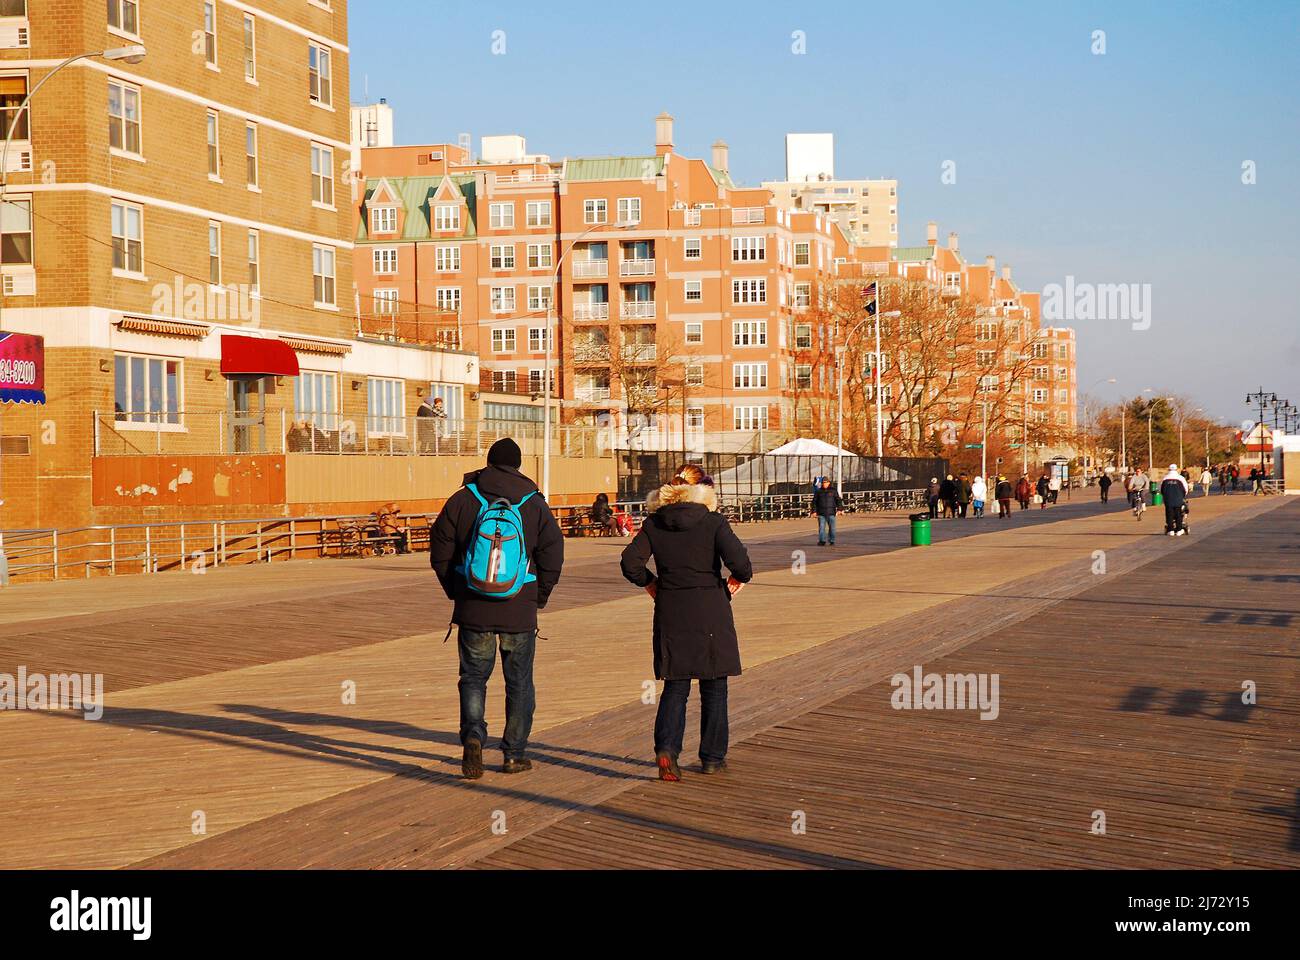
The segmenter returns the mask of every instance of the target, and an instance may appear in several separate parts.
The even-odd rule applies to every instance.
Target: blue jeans
[[[729,742],[729,731],[727,701],[727,677],[698,680],[701,703],[701,732],[699,755],[702,762],[719,762],[725,759]],[[682,751],[686,720],[686,708],[692,681],[688,679],[664,680],[656,716],[654,735],[656,753],[665,752],[677,757]]]
[[[836,518],[834,515],[830,516],[825,516],[818,514],[818,530],[819,542],[827,542],[834,543],[836,534]]]
[[[527,748],[535,709],[535,692],[533,673],[536,632],[512,633],[474,630],[461,626],[458,633],[459,668],[460,738],[462,745],[472,737],[484,745],[488,736],[484,717],[487,682],[493,671],[499,642],[506,693],[505,703],[506,721],[500,747],[507,758],[522,758]]]

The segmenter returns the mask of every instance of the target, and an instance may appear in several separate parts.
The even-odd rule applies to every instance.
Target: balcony
[[[576,401],[583,403],[596,403],[608,401],[611,395],[610,387],[606,385],[580,385],[576,387],[574,397]]]
[[[655,301],[624,301],[621,305],[621,319],[655,319]]]
[[[961,295],[961,288],[959,284],[944,284],[941,289],[941,295],[946,298],[959,298]]]
[[[657,345],[653,343],[625,343],[620,350],[622,361],[636,363],[657,361]]]
[[[591,260],[574,260],[572,264],[572,275],[575,280],[605,278],[608,274],[608,259],[593,259]]]
[[[574,344],[574,363],[599,363],[608,362],[610,358],[610,350],[608,342],[591,339],[575,339]]]
[[[620,277],[636,277],[653,276],[655,272],[655,258],[647,259],[631,259],[623,260],[620,265]]]
[[[603,321],[609,319],[609,302],[590,302],[588,303],[577,303],[573,305],[573,321]]]
[[[742,208],[733,208],[732,213],[732,225],[755,224],[761,224],[765,222],[765,207],[744,207]]]

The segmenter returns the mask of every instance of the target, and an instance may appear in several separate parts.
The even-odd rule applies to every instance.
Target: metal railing
[[[497,440],[507,436],[518,441],[525,455],[542,455],[542,423],[534,421],[367,415],[351,418],[335,413],[298,413],[284,408],[237,416],[225,411],[178,411],[167,413],[94,414],[94,451],[96,456],[291,454],[346,455],[476,456],[482,454]],[[567,424],[553,425],[552,455],[586,457],[601,455],[600,427]]]
[[[719,511],[735,522],[761,522],[808,517],[812,510],[812,494],[789,494],[748,497],[726,496],[720,498]],[[844,491],[843,497],[845,513],[862,513],[922,509],[929,506],[925,490],[911,490]]]
[[[389,340],[396,342],[435,347],[448,350],[461,350],[464,342],[460,317],[457,312],[431,311],[422,316],[419,310],[398,309],[391,312],[379,312],[360,315],[358,319],[358,335]]]
[[[575,303],[572,308],[574,321],[603,320],[609,319],[609,302],[590,302],[588,303]]]
[[[605,278],[608,274],[608,259],[590,259],[588,260],[573,260],[571,265],[573,279],[582,279]]]
[[[621,305],[621,318],[626,319],[653,319],[655,315],[655,301],[623,301]]]
[[[620,276],[626,277],[633,276],[653,276],[655,272],[655,260],[652,258],[624,259],[620,264]]]
[[[760,224],[765,222],[765,207],[740,207],[732,209],[732,221],[733,225],[747,224]]]

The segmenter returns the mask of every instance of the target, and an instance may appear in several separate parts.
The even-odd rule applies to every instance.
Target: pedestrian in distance
[[[1240,470],[1238,466],[1234,464],[1230,469],[1231,481],[1231,489],[1233,493],[1237,492],[1240,478]]]
[[[970,479],[965,473],[961,473],[955,481],[955,488],[958,512],[961,518],[966,518],[972,498],[972,484]]]
[[[1200,473],[1199,482],[1201,486],[1203,497],[1209,497],[1211,486],[1213,482],[1213,476],[1207,465]]]
[[[1112,484],[1112,480],[1109,475],[1103,473],[1099,480],[1100,499],[1102,503],[1108,503],[1108,498],[1109,490]]]
[[[940,485],[940,497],[944,518],[951,518],[956,516],[956,485],[953,476],[948,474]]]
[[[983,477],[976,475],[971,484],[971,501],[974,518],[984,518],[984,506],[988,496],[987,485]]]
[[[1149,485],[1149,480],[1144,470],[1140,468],[1130,479],[1129,484],[1130,500],[1135,518],[1140,521],[1145,511]]]
[[[1028,509],[1033,495],[1033,487],[1029,481],[1027,475],[1022,474],[1015,487],[1015,498],[1019,504],[1022,511]]]
[[[1226,465],[1219,468],[1218,475],[1219,488],[1221,495],[1227,495],[1230,481],[1230,471]]]
[[[929,508],[929,516],[931,520],[937,519],[942,486],[940,482],[937,478],[932,477],[927,488],[927,496]]]
[[[833,486],[829,477],[824,477],[812,498],[812,511],[818,522],[818,546],[834,546],[836,541],[836,517],[838,512],[843,509],[843,502],[839,493]]]
[[[999,476],[995,488],[995,493],[999,508],[999,519],[1009,518],[1011,511],[1011,502],[1014,491],[1012,485],[1005,476]]]
[[[1166,534],[1171,537],[1187,535],[1185,516],[1187,512],[1187,502],[1189,490],[1188,480],[1178,469],[1176,464],[1171,464],[1167,473],[1161,482],[1160,491],[1165,511],[1165,526]]]
[[[430,536],[430,563],[446,595],[454,604],[452,621],[458,628],[460,731],[463,777],[472,780],[483,776],[482,752],[488,736],[484,717],[487,686],[499,649],[505,686],[505,725],[500,745],[503,753],[502,773],[513,774],[532,769],[526,754],[535,708],[533,669],[537,635],[537,612],[544,608],[561,575],[564,549],[562,532],[535,483],[521,472],[522,452],[513,440],[503,437],[488,450],[486,468],[466,474],[462,488],[453,493],[435,519]]]
[[[1040,510],[1045,508],[1049,501],[1050,481],[1047,473],[1045,472],[1037,479],[1035,493]]]
[[[669,482],[647,497],[647,516],[636,538],[622,551],[621,570],[627,581],[646,590],[654,600],[653,655],[654,677],[663,681],[654,728],[655,763],[661,780],[674,782],[682,779],[679,763],[686,723],[686,707],[692,680],[698,681],[701,704],[701,733],[699,751],[702,774],[716,774],[725,771],[729,737],[727,702],[728,678],[742,673],[738,643],[731,606],[734,597],[752,577],[753,569],[746,550],[726,519],[716,511],[717,499],[711,480],[695,465],[686,465]],[[654,573],[647,567],[653,558]]]

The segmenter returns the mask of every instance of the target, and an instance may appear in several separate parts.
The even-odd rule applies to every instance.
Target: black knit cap
[[[520,468],[522,463],[522,455],[519,447],[511,438],[502,438],[493,443],[487,454],[487,464],[492,465],[506,467]]]

